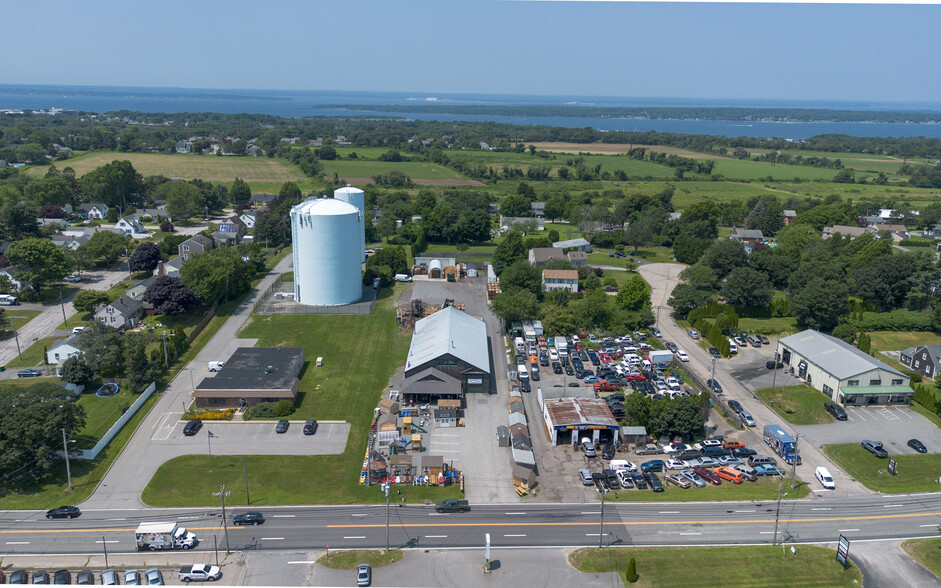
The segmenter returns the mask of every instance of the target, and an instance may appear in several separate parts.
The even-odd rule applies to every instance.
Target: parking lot
[[[165,459],[187,454],[208,452],[211,440],[211,450],[214,455],[242,455],[250,447],[253,454],[283,455],[329,455],[343,453],[351,425],[345,422],[320,421],[315,435],[307,436],[302,433],[304,421],[291,421],[287,433],[279,434],[275,432],[275,421],[204,421],[202,429],[193,436],[183,436],[184,421],[180,421],[181,412],[168,412],[161,417],[152,435],[152,445],[160,447],[160,455]],[[207,439],[210,430],[216,437]]]
[[[923,442],[931,453],[941,452],[941,430],[928,420],[906,407],[846,407],[847,420],[821,425],[794,426],[794,429],[808,441],[818,447],[828,444],[857,443],[865,439],[882,441],[889,454],[915,454],[915,451],[907,446],[908,439],[916,438]]]

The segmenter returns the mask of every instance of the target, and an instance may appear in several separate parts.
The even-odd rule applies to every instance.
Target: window
[[[847,382],[847,386],[858,386],[859,384],[859,380],[848,380]]]
[[[920,367],[920,363],[917,359],[915,362],[915,366],[913,366],[917,368]]]
[[[872,379],[874,380],[870,380],[869,385],[872,386],[881,386],[881,379]]]
[[[891,383],[892,383],[893,386],[897,385],[901,385],[903,384],[903,380],[901,379],[893,379]]]
[[[823,390],[822,390],[825,395],[832,397],[832,393],[833,391],[831,387],[825,384],[823,386]]]

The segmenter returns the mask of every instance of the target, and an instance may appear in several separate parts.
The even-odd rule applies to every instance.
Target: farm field
[[[593,143],[585,144],[557,142],[535,142],[526,144],[531,144],[541,150],[569,154],[587,153],[605,155],[625,154],[632,148],[643,148],[649,151],[678,155],[684,157],[700,159],[713,158],[717,156],[705,154],[671,146],[633,144]]]
[[[941,344],[941,335],[931,332],[878,331],[868,333],[871,339],[871,351],[901,350],[911,347],[922,345],[932,345]]]
[[[137,171],[145,176],[158,175],[181,178],[186,180],[197,179],[219,183],[231,183],[237,176],[250,184],[261,183],[269,183],[278,184],[289,181],[297,182],[306,180],[306,176],[296,167],[285,160],[248,157],[223,157],[210,155],[94,152],[65,161],[60,167],[70,166],[74,169],[78,177],[96,168],[116,160],[129,160]],[[48,168],[44,167],[31,168],[30,173],[45,174]]]
[[[716,160],[714,172],[730,179],[745,180],[771,177],[777,180],[792,180],[796,177],[805,180],[823,180],[830,181],[840,170],[804,166],[779,164],[774,166],[769,162],[756,162],[748,160],[741,160],[724,158]]]
[[[322,162],[324,169],[324,175],[329,176],[336,174],[341,178],[354,183],[372,183],[372,177],[376,175],[383,175],[395,171],[402,172],[418,184],[422,180],[434,180],[433,185],[475,185],[481,183],[466,178],[460,174],[442,165],[426,162],[388,162],[365,160],[332,160]]]

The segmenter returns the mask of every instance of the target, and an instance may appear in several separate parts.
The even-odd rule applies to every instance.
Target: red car
[[[602,380],[594,384],[594,391],[616,391],[621,389],[620,385],[616,383],[609,382],[606,380]]]
[[[705,480],[709,482],[714,485],[720,485],[722,481],[717,475],[710,470],[702,468],[695,468],[693,471]]]
[[[624,378],[630,381],[645,381],[646,377],[642,374],[638,372],[629,372]]]

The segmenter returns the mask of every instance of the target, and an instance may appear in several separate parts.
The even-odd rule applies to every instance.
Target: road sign
[[[840,563],[845,567],[847,565],[848,555],[850,543],[848,539],[841,534],[839,538],[839,543],[836,556],[836,560]]]
[[[894,458],[890,458],[888,462],[888,471],[892,476],[896,475],[896,471],[897,463],[895,459]]]

